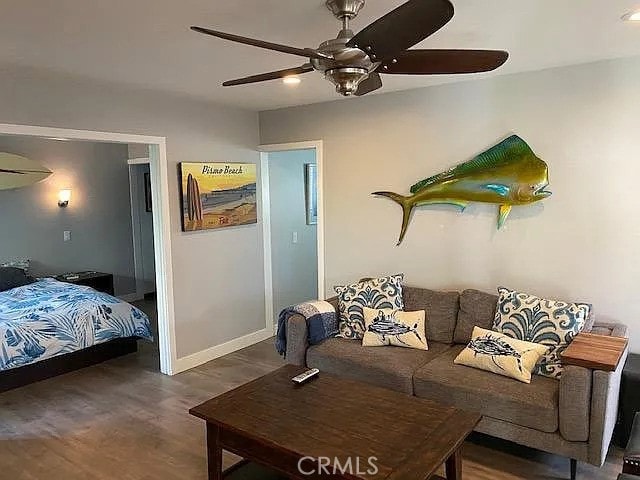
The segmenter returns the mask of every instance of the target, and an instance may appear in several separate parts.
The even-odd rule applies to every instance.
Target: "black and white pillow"
[[[499,297],[493,326],[493,330],[517,339],[542,344],[550,347],[548,351],[537,365],[535,373],[541,375],[553,378],[560,378],[563,369],[560,359],[560,355],[567,347],[576,335],[584,329],[592,307],[586,303],[571,303],[539,298],[535,296],[501,287],[498,291]]]
[[[339,329],[339,336],[350,339],[362,339],[365,331],[365,324],[363,312],[363,308],[403,310],[404,306],[402,294],[402,281],[405,274],[397,274],[389,276],[365,280],[345,286],[337,286],[333,288],[338,295]]]

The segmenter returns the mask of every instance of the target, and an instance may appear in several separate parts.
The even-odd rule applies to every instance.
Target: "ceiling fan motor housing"
[[[337,38],[324,42],[318,47],[318,52],[327,55],[327,58],[319,59],[311,59],[311,63],[316,70],[324,73],[326,79],[332,82],[336,87],[336,91],[342,95],[346,96],[350,96],[355,94],[360,83],[367,78],[369,73],[375,70],[380,65],[373,62],[367,54],[360,49],[347,47],[346,44],[353,36],[353,31],[343,29],[339,34]]]

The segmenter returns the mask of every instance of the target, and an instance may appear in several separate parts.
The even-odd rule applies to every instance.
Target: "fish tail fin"
[[[408,197],[404,196],[391,192],[374,192],[373,195],[386,197],[392,200],[397,203],[402,207],[403,211],[403,217],[401,230],[399,238],[397,245],[401,244],[405,236],[409,223],[414,206],[415,208],[415,203],[412,202],[412,197]]]

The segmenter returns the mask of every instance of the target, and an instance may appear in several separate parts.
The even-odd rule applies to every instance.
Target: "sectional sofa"
[[[506,377],[464,366],[454,364],[453,360],[469,341],[474,326],[491,329],[497,302],[497,296],[475,290],[466,290],[462,292],[444,292],[405,286],[403,294],[406,311],[426,310],[426,334],[429,344],[429,351],[395,347],[362,347],[359,341],[332,337],[317,345],[308,346],[306,320],[298,315],[290,316],[287,326],[287,362],[310,367],[461,408],[480,412],[483,416],[476,431],[572,459],[572,477],[575,476],[575,462],[581,461],[600,466],[604,463],[616,421],[621,374],[627,351],[615,372],[596,371],[574,366],[567,366],[560,380],[535,375],[530,385]],[[627,328],[621,324],[595,323],[592,315],[585,328],[597,334],[627,337]],[[328,300],[337,308],[337,299]]]

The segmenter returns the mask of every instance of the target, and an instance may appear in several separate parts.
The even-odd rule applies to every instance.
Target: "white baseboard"
[[[176,374],[198,366],[225,355],[229,354],[246,347],[267,339],[273,336],[273,331],[270,327],[260,330],[224,343],[181,358],[177,359],[173,365],[172,374]]]

